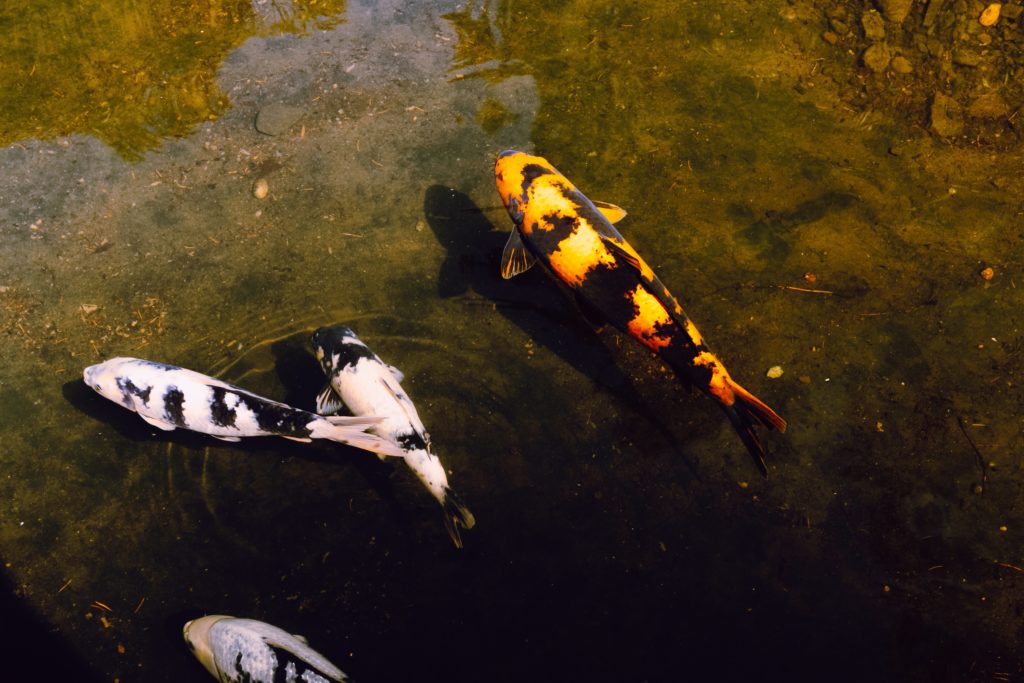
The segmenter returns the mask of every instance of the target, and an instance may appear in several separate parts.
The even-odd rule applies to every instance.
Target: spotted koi
[[[332,415],[344,409],[355,415],[375,415],[383,418],[380,423],[370,428],[373,433],[396,445],[403,451],[405,462],[442,506],[446,528],[456,547],[462,548],[460,528],[471,529],[475,523],[475,518],[449,484],[444,466],[432,447],[430,438],[411,399],[401,386],[404,376],[396,367],[385,364],[349,327],[338,325],[316,329],[311,340],[318,360],[327,377],[327,384],[317,398],[317,412],[323,415]]]
[[[301,442],[323,439],[339,442],[382,455],[404,457],[404,452],[394,444],[365,430],[379,424],[383,418],[371,415],[326,417],[265,398],[211,377],[180,367],[137,358],[118,357],[84,368],[83,381],[102,396],[136,413],[150,425],[164,431],[181,428],[206,434],[225,441],[237,442],[244,437],[275,435]]]
[[[222,615],[207,615],[188,622],[183,626],[183,637],[189,648],[202,665],[221,683],[271,683],[290,681],[309,683],[348,683],[351,679],[323,655],[311,648],[302,636],[294,635],[265,622]]]

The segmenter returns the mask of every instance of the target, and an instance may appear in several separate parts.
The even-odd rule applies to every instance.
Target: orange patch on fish
[[[637,286],[627,296],[633,303],[637,312],[627,325],[629,332],[646,346],[655,351],[669,345],[670,338],[660,335],[656,331],[658,325],[671,325],[671,317],[656,297],[651,294],[641,286]]]
[[[702,336],[693,323],[687,318],[685,318],[685,328],[688,335],[694,346],[700,346],[703,342]],[[682,309],[677,302],[675,306],[677,314],[684,315]]]
[[[609,252],[595,231],[581,218],[579,228],[573,231],[569,236],[558,243],[558,247],[549,256],[550,265],[564,282],[574,287],[583,284],[588,272],[600,264],[615,265],[614,255]]]
[[[530,188],[523,229],[527,233],[534,227],[541,230],[551,230],[554,226],[545,218],[550,216],[569,217],[575,216],[577,212],[575,204],[563,194],[571,190],[565,187],[565,182],[560,182],[552,175],[550,182],[547,177],[538,178]]]
[[[552,180],[561,179],[571,189],[575,189],[569,181],[559,174],[549,162],[540,157],[518,153],[513,155],[498,157],[495,168],[497,189],[507,207],[511,198],[520,197],[524,189],[524,181],[523,170],[528,164],[548,170],[552,174]],[[535,179],[533,185],[537,184]]]
[[[708,367],[711,371],[712,375],[709,381],[709,391],[714,395],[725,405],[732,405],[735,401],[735,396],[731,388],[729,374],[716,356],[708,351],[702,351],[693,358],[693,365]]]

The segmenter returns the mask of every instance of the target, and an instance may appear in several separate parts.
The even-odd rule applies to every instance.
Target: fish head
[[[98,364],[86,367],[83,372],[83,380],[92,389],[109,400],[122,404],[126,408],[134,410],[135,406],[130,389],[133,385],[130,380],[126,377],[125,368],[126,363],[135,359],[121,358],[113,358]]]
[[[551,174],[561,177],[557,170],[544,158],[508,149],[497,156],[495,167],[495,179],[498,192],[506,209],[517,228],[522,228],[530,195],[530,187],[538,177]]]
[[[183,628],[183,638],[193,654],[214,677],[221,681],[221,676],[216,663],[210,633],[211,628],[218,622],[233,618],[226,615],[209,615],[187,622]]]
[[[330,376],[337,370],[351,363],[355,359],[367,353],[368,349],[352,329],[344,325],[319,327],[314,333],[311,340],[316,357],[326,374]]]

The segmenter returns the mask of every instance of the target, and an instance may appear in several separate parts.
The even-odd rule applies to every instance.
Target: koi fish
[[[457,548],[463,547],[458,527],[473,528],[475,518],[449,486],[445,470],[439,458],[432,451],[430,440],[414,405],[399,383],[405,378],[397,368],[387,365],[347,326],[317,328],[311,339],[315,353],[329,381],[317,399],[317,412],[330,416],[345,407],[354,415],[374,415],[382,417],[382,421],[369,429],[374,433],[397,445],[404,453],[405,462],[443,507],[445,527]]]
[[[183,628],[183,637],[193,654],[216,679],[224,683],[273,683],[277,681],[303,681],[309,683],[345,683],[351,679],[325,657],[310,647],[303,637],[290,634],[279,628],[261,621],[237,618],[224,615],[209,615],[187,622]]]
[[[784,433],[787,423],[765,404],[732,379],[722,362],[714,355],[691,320],[649,266],[613,226],[626,212],[615,205],[591,201],[545,159],[512,150],[500,153],[496,161],[495,173],[497,189],[514,225],[502,255],[501,272],[506,280],[527,270],[537,261],[571,290],[583,315],[593,323],[608,323],[632,337],[658,355],[685,382],[713,398],[724,411],[763,475],[767,476],[763,447],[754,430],[755,423]]]
[[[176,366],[136,358],[118,357],[83,369],[83,379],[87,385],[106,398],[136,413],[151,426],[167,431],[182,428],[206,434],[225,441],[237,442],[243,437],[274,435],[301,442],[309,442],[313,439],[327,439],[384,455],[403,457],[405,453],[395,445],[365,431],[383,420],[375,416],[351,417],[326,417],[265,398],[208,376]]]

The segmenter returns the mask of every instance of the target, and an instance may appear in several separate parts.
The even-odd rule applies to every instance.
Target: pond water
[[[206,681],[179,635],[184,621],[207,612],[257,618],[300,634],[358,681],[741,680],[752,676],[914,681],[1015,680],[1024,670],[1020,649],[1024,611],[1024,362],[1024,176],[1015,113],[993,128],[940,136],[913,102],[933,63],[918,61],[914,80],[886,71],[887,97],[871,97],[882,86],[863,65],[853,38],[823,36],[841,10],[860,17],[862,3],[565,0],[253,2],[92,2],[75,13],[59,3],[5,3],[0,148],[0,321],[5,351],[0,376],[0,553],[7,632],[3,653],[83,681]],[[679,300],[736,379],[789,421],[787,434],[765,434],[769,477],[763,480],[718,407],[680,384],[647,350],[609,329],[596,334],[540,268],[503,281],[498,262],[511,223],[494,188],[493,158],[509,147],[543,154],[589,196],[628,209],[619,228]],[[317,326],[348,323],[384,360],[397,366],[456,488],[478,520],[459,551],[448,540],[437,504],[407,469],[348,448],[263,438],[232,445],[197,434],[158,431],[82,384],[83,367],[120,354],[179,364],[310,410],[323,382],[308,340]],[[923,4],[907,21],[927,21]]]

